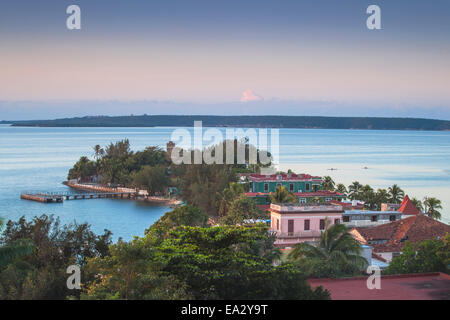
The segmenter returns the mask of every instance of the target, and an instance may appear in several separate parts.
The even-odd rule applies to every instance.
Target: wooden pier
[[[106,198],[117,199],[131,199],[136,197],[136,193],[132,192],[106,192],[84,193],[36,193],[26,192],[21,194],[21,199],[41,202],[44,203],[55,203],[62,202],[66,200],[73,200],[96,199]]]

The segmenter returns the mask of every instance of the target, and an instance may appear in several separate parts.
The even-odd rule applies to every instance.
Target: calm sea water
[[[44,213],[58,215],[63,223],[74,222],[89,222],[96,233],[102,232],[105,228],[112,231],[116,240],[119,236],[129,241],[134,235],[142,236],[145,230],[169,209],[167,207],[155,206],[127,200],[104,199],[69,201],[59,204],[43,204],[19,199],[21,191],[43,191],[56,192],[69,190],[61,182],[66,179],[68,170],[80,156],[93,157],[93,146],[97,144],[103,145],[125,138],[129,138],[133,150],[139,150],[154,145],[165,147],[165,143],[169,140],[174,128],[25,128],[0,125],[0,216],[15,220],[23,215],[30,218]],[[290,168],[299,173],[309,173],[315,175],[330,175],[337,182],[341,182],[347,185],[356,180],[364,184],[369,184],[375,188],[386,188],[395,183],[399,184],[410,197],[422,198],[426,196],[433,196],[443,200],[443,221],[450,223],[450,132],[383,131],[353,130],[280,129],[280,169],[286,170]],[[327,170],[335,167],[335,171]]]

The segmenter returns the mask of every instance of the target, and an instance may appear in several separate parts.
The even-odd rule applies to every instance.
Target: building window
[[[306,198],[300,198],[299,201],[301,203],[306,203]]]
[[[324,230],[325,228],[325,221],[326,220],[322,219],[320,221],[320,230]]]
[[[292,236],[294,233],[294,220],[288,220],[288,235]]]
[[[279,219],[275,220],[277,221],[277,227],[276,227],[278,231],[280,230],[279,227]]]
[[[394,215],[390,215],[389,220],[392,221],[396,221],[396,216]]]
[[[373,222],[377,222],[378,220],[378,216],[374,215],[372,216],[371,217],[371,221]]]
[[[309,191],[310,189],[310,184],[308,183],[306,183],[306,191]]]
[[[350,216],[343,216],[343,222],[350,222]]]
[[[289,186],[289,191],[292,192],[294,191],[294,185],[292,182]]]
[[[340,219],[335,219],[334,222],[335,224],[339,224],[340,223]]]
[[[325,201],[328,202],[332,200],[332,198],[326,198]]]
[[[269,189],[269,187],[268,183],[265,183],[264,186],[264,190],[266,193]]]
[[[304,221],[304,230],[306,231],[310,230],[310,220],[308,219]]]

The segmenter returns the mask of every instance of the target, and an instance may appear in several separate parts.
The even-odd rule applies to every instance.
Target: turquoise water
[[[9,219],[17,219],[23,215],[30,218],[44,213],[58,215],[65,224],[73,221],[90,223],[95,232],[101,232],[106,228],[112,231],[116,240],[119,236],[129,241],[133,235],[141,236],[147,228],[169,208],[125,200],[102,199],[67,201],[61,204],[43,204],[19,199],[21,191],[48,191],[55,192],[69,189],[60,183],[65,180],[68,170],[81,155],[93,157],[92,146],[98,144],[103,145],[125,138],[130,139],[132,150],[140,150],[150,145],[165,146],[175,128],[25,128],[4,126],[0,125],[0,216]],[[299,173],[309,173],[315,175],[330,175],[337,182],[341,182],[347,185],[356,180],[364,184],[369,184],[376,188],[386,188],[396,182],[412,197],[435,196],[443,201],[443,221],[450,223],[450,132],[382,131],[354,130],[280,129],[280,169],[286,170],[290,168]],[[338,168],[330,172],[328,168]]]

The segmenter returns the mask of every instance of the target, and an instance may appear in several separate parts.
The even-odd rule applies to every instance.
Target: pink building
[[[271,232],[275,233],[277,237],[274,245],[282,247],[290,247],[299,242],[310,242],[317,241],[320,237],[322,231],[325,230],[326,225],[330,226],[336,223],[341,223],[343,210],[342,206],[332,205],[304,205],[297,203],[292,204],[271,204],[269,210],[271,217]]]

